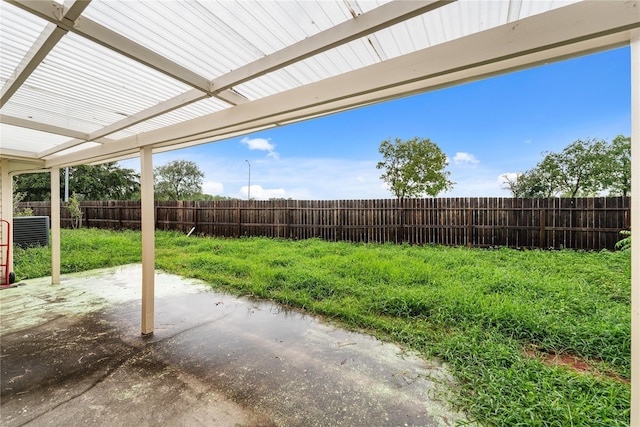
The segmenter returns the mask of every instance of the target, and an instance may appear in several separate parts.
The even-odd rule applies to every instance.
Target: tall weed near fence
[[[619,232],[630,226],[630,198],[616,197],[587,198],[516,199],[510,198],[455,198],[312,201],[286,200],[264,201],[164,201],[155,203],[156,230],[188,232],[195,227],[195,234],[217,237],[241,237],[256,236],[282,238],[297,240],[316,238],[328,241],[343,241],[373,243],[441,244],[450,246],[576,249],[590,250],[613,249],[620,238]],[[140,203],[128,201],[103,201],[99,202],[82,202],[80,206],[85,226],[112,229],[140,229]],[[35,215],[50,215],[49,203],[30,203],[22,204],[32,209]],[[61,211],[63,226],[70,227],[71,221],[66,208]]]

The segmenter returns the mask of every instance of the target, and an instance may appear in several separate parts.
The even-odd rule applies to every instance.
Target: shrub
[[[625,237],[618,241],[615,246],[617,250],[618,249],[622,251],[626,251],[631,249],[631,230],[622,230],[621,229],[620,234]]]

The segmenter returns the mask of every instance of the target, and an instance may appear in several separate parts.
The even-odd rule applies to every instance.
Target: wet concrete
[[[31,425],[36,426],[104,425],[127,426],[449,426],[461,419],[442,399],[451,380],[443,366],[412,355],[369,336],[340,329],[308,315],[273,304],[214,292],[200,282],[162,273],[156,275],[156,328],[153,336],[140,336],[140,267],[136,265],[65,276],[61,285],[52,287],[47,279],[30,280],[27,285],[0,291],[1,355],[0,424],[7,426]]]

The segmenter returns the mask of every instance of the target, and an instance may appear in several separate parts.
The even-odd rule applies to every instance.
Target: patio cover
[[[216,141],[366,105],[626,45],[631,45],[632,81],[632,171],[640,171],[640,1],[438,1],[331,0],[281,1],[73,1],[3,0],[0,6],[0,218],[12,220],[12,175],[29,171],[49,171],[52,175],[52,196],[60,193],[58,176],[61,167],[134,157],[141,157],[143,260],[142,333],[153,333],[153,153]],[[640,425],[640,240],[635,239],[632,254],[632,425]],[[58,283],[60,276],[59,197],[52,197],[52,281]],[[640,198],[632,197],[632,229],[640,230]],[[640,187],[640,173],[632,177],[634,196]]]

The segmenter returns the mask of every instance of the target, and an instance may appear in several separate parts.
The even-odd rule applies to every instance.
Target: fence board
[[[588,250],[613,249],[620,238],[619,231],[630,226],[630,197],[597,197],[589,198],[515,199],[509,198],[451,198],[317,201],[284,200],[266,201],[155,201],[156,228],[162,230],[174,230],[187,233],[194,227],[197,235],[226,237],[263,236],[275,238],[304,239],[315,237],[330,241],[339,240],[357,242],[428,244],[481,247],[502,246],[528,248],[568,248]],[[83,216],[83,226],[118,230],[127,229],[140,230],[140,201],[84,201],[80,205]],[[18,205],[19,210],[30,208],[37,215],[50,216],[50,202],[23,202]],[[72,225],[68,209],[63,202],[61,209],[61,225],[68,228]]]

